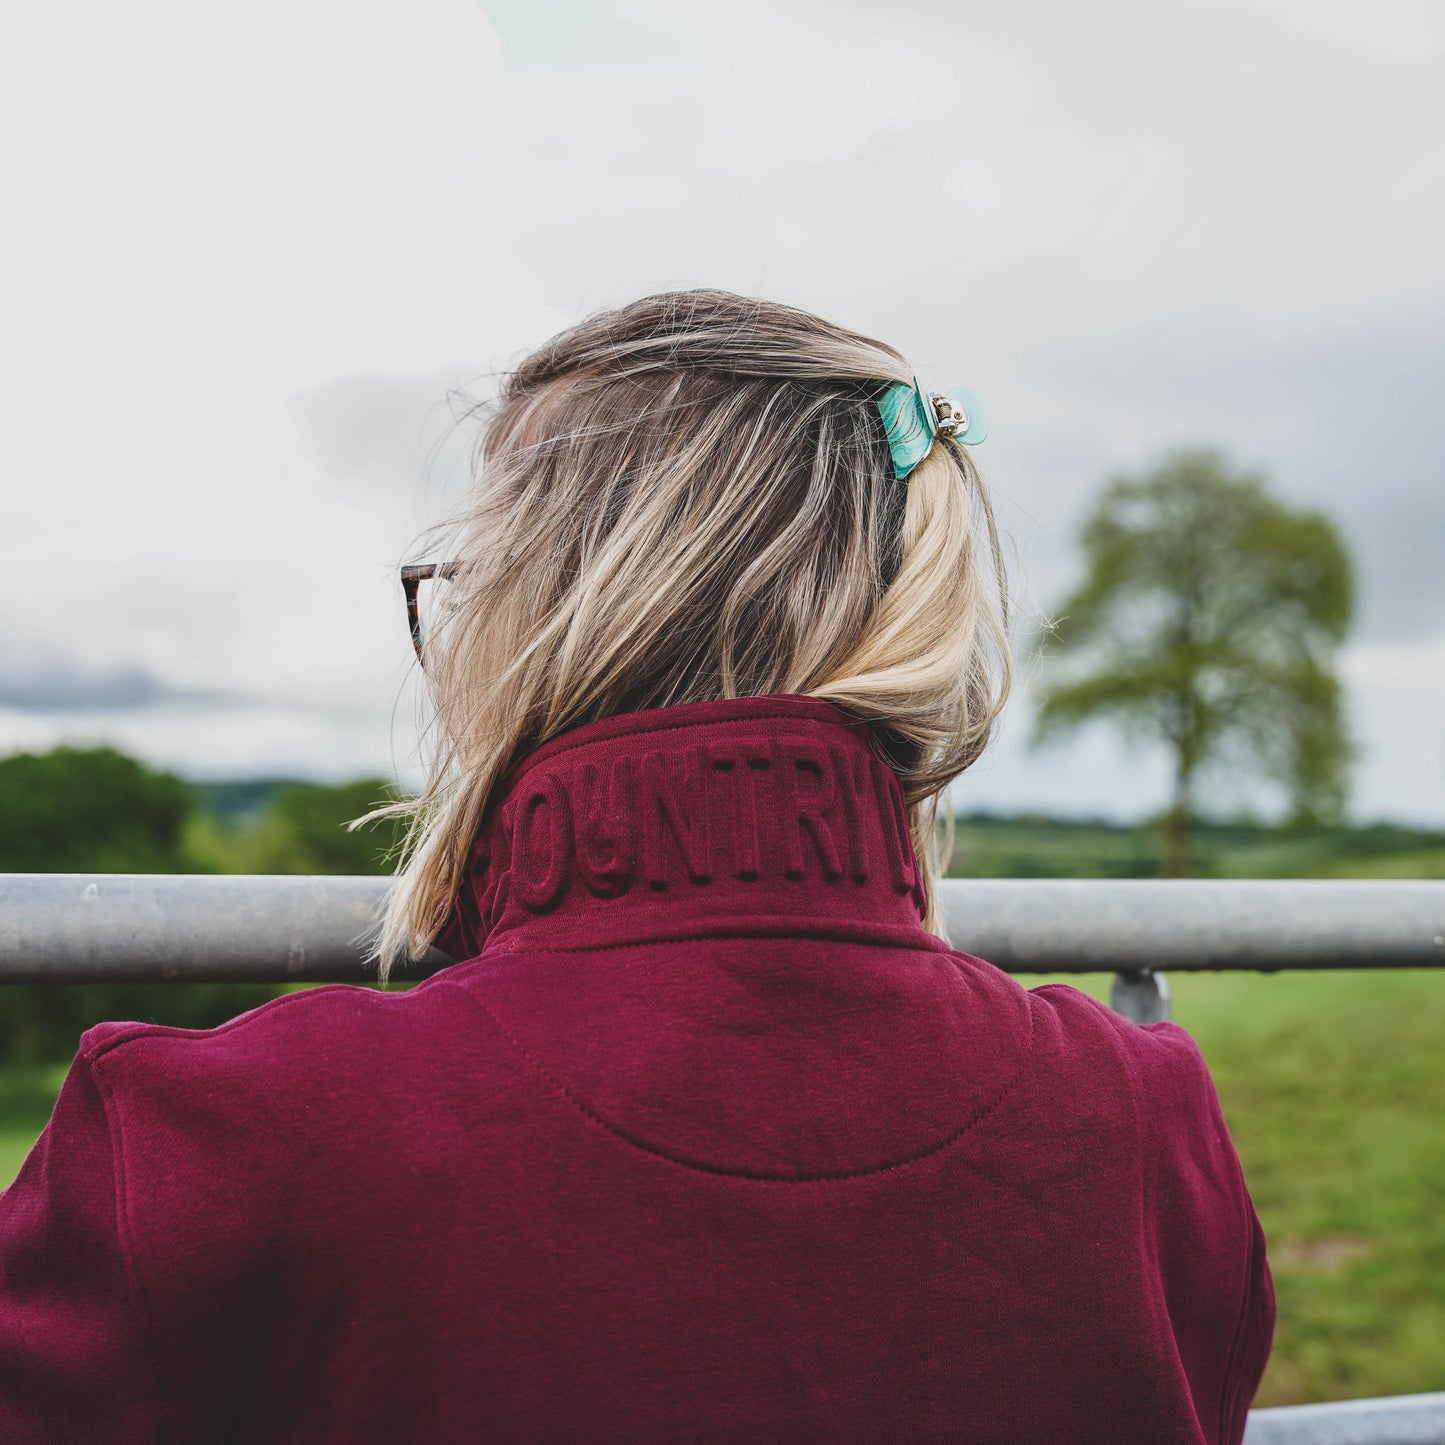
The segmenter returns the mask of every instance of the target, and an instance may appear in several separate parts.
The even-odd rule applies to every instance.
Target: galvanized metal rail
[[[1445,1445],[1445,1392],[1251,1410],[1243,1445]]]
[[[1283,881],[946,880],[941,888],[953,945],[1015,973],[1115,972],[1114,1007],[1144,1023],[1168,1017],[1167,971],[1445,967],[1445,882]],[[0,874],[0,983],[206,981],[288,982],[365,981],[364,938],[377,917],[389,880],[376,878],[155,875]],[[409,976],[431,973],[449,960],[434,951]]]

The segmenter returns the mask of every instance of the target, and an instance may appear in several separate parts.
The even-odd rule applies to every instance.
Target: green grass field
[[[1254,825],[1213,823],[1197,827],[1192,841],[1194,875],[1219,878],[1354,878],[1445,879],[1445,834],[1390,826],[1340,827],[1294,832]],[[956,876],[1146,878],[1159,876],[1159,842],[1146,828],[1097,822],[1011,816],[970,815],[958,819],[950,873]]]
[[[1257,1403],[1270,1404],[1445,1389],[1445,1071],[1440,1067],[1445,1030],[1445,973],[1391,971],[1376,974],[1173,975],[1174,1017],[1196,1037],[1209,1060],[1269,1241],[1281,1309],[1275,1351]],[[44,1123],[66,1070],[55,1067],[0,1072],[0,1181],[9,1182]],[[1107,976],[1076,981],[1098,997],[1107,997]]]
[[[1256,1403],[1266,1405],[1445,1390],[1445,972],[1428,970],[1273,975],[1172,974],[1173,1018],[1193,1034],[1208,1059],[1267,1237],[1280,1308],[1274,1352]],[[1096,976],[1074,982],[1107,999],[1108,979]]]

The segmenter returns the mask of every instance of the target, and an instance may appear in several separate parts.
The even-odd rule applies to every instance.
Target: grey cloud
[[[31,713],[67,713],[140,710],[174,702],[196,702],[235,705],[249,700],[238,695],[224,692],[179,688],[168,684],[146,669],[135,667],[95,670],[64,664],[51,663],[39,668],[0,670],[0,706]]]

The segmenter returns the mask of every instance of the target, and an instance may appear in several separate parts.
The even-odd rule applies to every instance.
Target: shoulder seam
[[[211,1029],[191,1029],[167,1025],[139,1024],[82,1052],[87,1062],[93,1064],[107,1054],[127,1044],[155,1038],[202,1039],[215,1037],[241,1028],[253,1022],[265,1010],[279,1011],[293,1002],[340,990],[356,990],[369,996],[390,997],[395,995],[381,995],[361,985],[343,984],[326,984],[288,994],[279,995]]]
[[[1195,1086],[1202,1086],[1204,1104],[1211,1126],[1222,1130],[1236,1224],[1244,1227],[1243,1276],[1239,1289],[1239,1303],[1215,1403],[1217,1427],[1222,1431],[1228,1423],[1227,1409],[1237,1397],[1239,1356],[1249,1312],[1250,1289],[1255,1253],[1255,1243],[1250,1222],[1250,1206],[1241,1162],[1228,1129],[1209,1066],[1197,1041],[1181,1025],[1170,1023],[1174,1033],[1153,1033],[1154,1026],[1144,1026],[1155,1037],[1167,1038],[1177,1044],[1182,1041]],[[1151,1133],[1149,1140],[1150,1170],[1154,1168],[1160,1141]]]
[[[1234,1408],[1239,1391],[1238,1371],[1240,1351],[1248,1319],[1256,1249],[1255,1231],[1251,1223],[1251,1206],[1237,1149],[1228,1134],[1227,1123],[1223,1118],[1222,1105],[1217,1100],[1217,1089],[1210,1081],[1215,1098],[1215,1110],[1225,1127],[1237,1211],[1245,1232],[1246,1244],[1238,1312],[1220,1388],[1218,1418],[1222,1429],[1227,1420],[1226,1407]]]
[[[164,1445],[168,1430],[165,1383],[159,1341],[151,1302],[144,1286],[130,1240],[129,1215],[129,1199],[124,1142],[111,1084],[90,1058],[86,1058],[86,1067],[100,1100],[110,1142],[112,1161],[112,1182],[117,1240],[124,1269],[140,1302],[148,1353],[153,1371],[156,1402],[156,1438],[160,1445]]]

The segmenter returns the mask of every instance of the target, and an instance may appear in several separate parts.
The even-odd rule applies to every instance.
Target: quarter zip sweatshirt
[[[445,943],[462,960],[406,992],[331,985],[283,997],[211,1031],[110,1023],[85,1033],[48,1127],[0,1204],[0,1441],[221,1445],[226,1442],[680,1441],[1238,1442],[1269,1350],[1275,1307],[1262,1234],[1203,1059],[1182,1028],[1131,1024],[1069,986],[1026,990],[998,969],[928,934],[901,791],[875,734],[845,711],[813,698],[769,697],[678,706],[589,723],[544,744],[516,767],[476,843]]]

